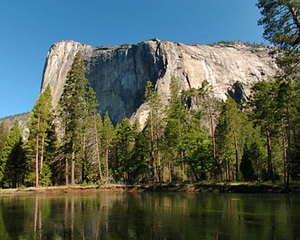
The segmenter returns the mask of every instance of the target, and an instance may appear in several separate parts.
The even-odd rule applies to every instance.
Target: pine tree
[[[2,184],[2,186],[8,184],[8,186],[15,187],[24,182],[25,172],[26,168],[26,164],[24,155],[23,146],[21,132],[18,120],[15,121],[4,144],[4,145],[0,160],[0,181]]]
[[[108,114],[108,112],[106,112],[103,122],[103,127],[101,133],[102,145],[104,149],[105,155],[106,178],[110,177],[109,176],[109,149],[110,149],[113,136],[114,128]]]
[[[293,145],[292,141],[293,129],[297,120],[297,103],[298,101],[294,87],[294,84],[286,81],[281,81],[277,83],[278,85],[278,92],[276,100],[277,104],[278,114],[279,119],[278,120],[281,126],[282,132],[282,150],[284,158],[283,164],[284,166],[284,180],[289,187],[290,176],[292,161],[292,145]]]
[[[166,143],[169,149],[173,156],[171,157],[174,163],[181,166],[181,177],[183,181],[185,177],[184,152],[184,144],[183,144],[186,127],[186,122],[187,114],[181,100],[181,96],[180,96],[178,83],[176,78],[172,75],[170,86],[170,94],[169,105],[166,111],[166,126],[165,135]],[[171,169],[172,162],[168,165],[170,165],[169,172]]]
[[[132,160],[131,155],[134,142],[134,133],[131,126],[129,119],[125,118],[121,123],[116,126],[112,142],[113,160],[113,170],[114,178],[118,180],[123,179],[124,182],[128,183],[132,181],[132,175],[131,177],[132,169],[133,165],[131,161]]]
[[[242,174],[245,181],[251,181],[255,179],[254,171],[252,161],[253,163],[253,157],[256,155],[254,154],[257,150],[255,145],[254,144],[250,146],[251,149],[246,145],[241,161],[240,168]]]
[[[241,133],[241,116],[238,109],[236,102],[229,96],[224,104],[223,104],[216,129],[216,140],[218,148],[217,147],[218,156],[221,161],[223,166],[226,170],[226,180],[238,180],[239,176],[238,172],[239,166],[239,153],[240,149],[239,142],[239,137]]]
[[[38,187],[42,181],[47,184],[50,182],[51,172],[49,172],[49,162],[52,157],[55,150],[56,138],[54,122],[54,118],[52,104],[52,98],[51,89],[49,85],[48,85],[44,92],[40,95],[34,106],[30,115],[30,118],[27,124],[29,131],[28,138],[26,142],[26,157],[31,160],[35,162],[35,186]],[[47,171],[43,173],[43,168],[45,167]],[[45,156],[47,164],[44,165]],[[42,178],[46,177],[47,180]]]
[[[268,176],[266,179],[266,173],[265,169],[267,169],[267,165],[266,160],[267,156],[265,147],[266,143],[266,142],[264,138],[261,134],[261,130],[259,125],[255,125],[251,119],[251,114],[252,114],[250,110],[246,109],[246,111],[243,116],[245,117],[246,114],[246,118],[247,119],[243,120],[243,129],[242,133],[244,142],[245,143],[240,146],[243,147],[242,157],[245,154],[246,148],[249,153],[250,157],[249,159],[250,159],[254,172],[254,179],[261,180],[268,180]],[[240,160],[243,161],[243,159]],[[242,162],[240,165],[241,166]]]
[[[57,138],[55,121],[55,117],[54,110],[52,104],[52,93],[50,85],[48,85],[43,93],[45,100],[45,118],[43,123],[42,136],[41,144],[40,165],[40,180],[42,185],[45,186],[50,185],[52,177],[52,168],[53,160],[55,155],[57,144]]]
[[[276,55],[277,57],[277,62],[282,68],[285,72],[285,75],[294,78],[296,77],[299,82],[300,60],[300,55],[299,51],[300,41],[300,22],[299,18],[300,14],[300,4],[298,0],[259,0],[257,5],[259,9],[261,9],[262,18],[257,22],[264,27],[264,31],[263,35],[265,39],[276,45],[279,49],[280,53]]]
[[[149,135],[149,149],[150,163],[152,166],[153,177],[156,182],[160,182],[162,178],[161,150],[162,132],[162,105],[161,101],[157,92],[153,87],[152,82],[148,81],[146,85],[145,92],[146,103],[148,104],[149,108],[149,115],[147,120],[146,128],[149,128]]]
[[[99,105],[98,100],[97,102],[95,91],[90,87],[88,87],[86,92],[85,107],[83,114],[81,115],[82,121],[81,145],[81,181],[82,183],[87,181],[87,177],[92,174],[92,170],[89,166],[93,165],[94,160],[97,159],[98,167],[99,179],[101,183],[102,180],[102,175],[101,165],[101,152],[99,148],[100,147],[99,142],[99,138],[97,126],[97,118],[96,109]],[[101,121],[101,116],[100,119]]]
[[[190,114],[199,119],[204,120],[199,122],[201,128],[203,121],[207,122],[210,131],[210,135],[212,146],[212,157],[215,164],[215,170],[218,169],[216,157],[216,152],[215,129],[215,125],[216,119],[219,113],[221,102],[214,97],[214,93],[212,87],[207,80],[203,80],[201,85],[198,89],[192,88],[186,91],[182,94],[184,94],[183,98],[184,98],[188,108],[190,108]],[[196,107],[192,107],[192,103],[193,101]]]
[[[267,167],[269,180],[274,180],[273,161],[273,144],[278,135],[278,123],[277,119],[278,119],[277,111],[273,111],[277,108],[276,104],[277,86],[274,82],[268,82],[262,81],[253,85],[251,89],[251,98],[250,102],[251,110],[251,117],[254,122],[254,124],[260,126],[261,131],[262,135],[266,138],[267,146],[267,156],[268,162]]]
[[[137,182],[140,177],[145,174],[147,174],[151,167],[149,166],[147,161],[148,151],[147,152],[148,146],[148,141],[146,140],[145,131],[142,131],[138,120],[136,120],[133,125],[132,127],[133,137],[133,145],[130,156],[131,156],[130,163],[130,180],[129,178],[130,183],[132,183]]]
[[[71,184],[74,185],[75,183],[75,167],[76,159],[81,159],[80,154],[82,151],[81,147],[84,124],[83,124],[87,109],[87,104],[86,100],[87,98],[88,82],[85,76],[85,68],[83,59],[80,52],[77,52],[75,56],[72,64],[67,76],[63,91],[59,101],[59,113],[61,125],[63,132],[63,143],[65,151],[65,155],[66,167],[65,171],[66,177],[66,185],[68,181],[67,177],[68,175],[68,159],[72,160],[71,161]]]
[[[277,75],[277,81],[281,82],[279,88],[281,88],[280,98],[289,98],[287,101],[283,100],[279,101],[278,110],[281,114],[282,140],[285,161],[285,179],[288,187],[290,171],[292,167],[297,165],[297,163],[292,164],[291,156],[299,156],[299,132],[297,126],[297,120],[293,124],[293,117],[299,121],[299,110],[296,108],[295,114],[291,114],[291,103],[299,101],[300,97],[299,75],[300,69],[300,54],[299,50],[300,44],[300,2],[297,0],[259,0],[257,5],[261,10],[262,17],[258,23],[264,27],[264,38],[274,44],[276,47],[272,53],[275,53],[276,60],[280,68]],[[286,92],[291,90],[290,86],[285,81],[296,84],[293,88],[292,94],[294,98],[290,98],[289,99],[290,94]],[[283,104],[285,107],[281,108]],[[285,144],[288,147],[284,147]]]
[[[184,158],[186,163],[189,165],[194,176],[197,181],[209,179],[209,174],[212,176],[214,172],[214,168],[216,168],[215,164],[213,160],[212,150],[212,146],[211,142],[207,139],[209,134],[207,129],[201,123],[201,119],[194,116],[191,116],[189,120],[187,125],[188,125],[184,140],[185,149],[185,153]]]

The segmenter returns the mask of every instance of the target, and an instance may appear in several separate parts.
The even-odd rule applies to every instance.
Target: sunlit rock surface
[[[238,101],[243,101],[249,94],[251,84],[261,80],[266,80],[276,72],[276,66],[268,54],[270,47],[249,45],[239,42],[225,43],[212,45],[186,45],[178,43],[155,39],[135,44],[126,44],[119,46],[105,46],[95,47],[72,41],[58,41],[49,50],[45,66],[42,87],[42,91],[49,83],[53,92],[53,104],[56,106],[62,93],[64,84],[75,54],[80,50],[86,63],[87,72],[86,76],[96,93],[100,104],[99,110],[103,115],[107,110],[114,123],[119,122],[125,117],[133,119],[138,118],[142,125],[147,117],[147,106],[143,105],[144,97],[144,88],[147,81],[152,81],[156,88],[164,104],[168,104],[170,78],[174,75],[177,79],[181,90],[186,90],[190,88],[198,88],[205,78],[213,87],[215,96],[224,101],[229,93]]]

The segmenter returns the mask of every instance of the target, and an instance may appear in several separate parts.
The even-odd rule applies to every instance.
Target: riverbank
[[[111,185],[103,186],[99,187],[100,190],[111,191],[116,191],[139,192],[204,192],[227,193],[300,193],[300,185],[296,184],[292,184],[287,192],[285,185],[281,184],[277,185],[271,184],[262,184],[240,183],[200,183],[198,184],[160,184],[138,185]]]
[[[300,184],[291,184],[287,192],[284,184],[270,184],[264,183],[260,184],[256,183],[200,183],[198,184],[158,184],[136,185],[128,185],[112,184],[97,186],[99,185],[83,186],[79,185],[71,186],[44,187],[36,188],[32,187],[28,188],[8,189],[0,189],[0,195],[6,195],[18,193],[65,193],[92,192],[96,191],[119,192],[203,192],[226,193],[300,193]]]

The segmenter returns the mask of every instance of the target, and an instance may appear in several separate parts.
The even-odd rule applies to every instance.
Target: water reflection
[[[300,239],[300,219],[299,215],[300,209],[300,195],[263,195],[229,194],[152,193],[103,193],[95,192],[87,194],[34,194],[10,196],[4,196],[0,198],[0,239],[143,239]]]

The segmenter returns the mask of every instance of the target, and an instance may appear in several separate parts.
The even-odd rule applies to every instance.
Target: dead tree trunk
[[[38,116],[37,123],[37,130],[36,141],[35,158],[35,187],[39,187],[39,130],[40,116]]]
[[[75,185],[75,145],[73,141],[72,146],[72,150],[71,165],[71,185]]]
[[[101,163],[99,147],[98,136],[96,121],[96,115],[94,115],[94,125],[95,137],[96,153],[98,165],[98,169],[99,177],[100,182],[102,182],[102,178]]]

